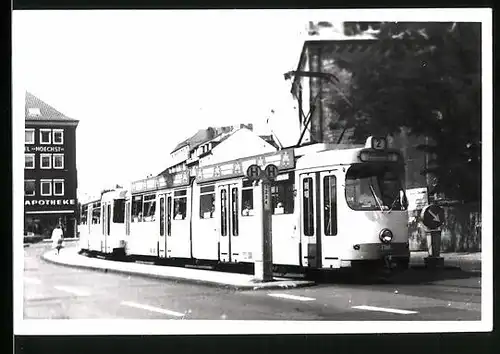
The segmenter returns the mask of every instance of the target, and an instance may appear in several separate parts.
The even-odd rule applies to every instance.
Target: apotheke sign
[[[49,153],[60,152],[64,152],[64,147],[58,146],[25,146],[25,152],[31,153],[36,152],[40,152],[44,153],[45,152]]]
[[[59,206],[75,205],[76,203],[75,199],[39,199],[37,200],[25,200],[25,206],[52,206],[61,205]]]

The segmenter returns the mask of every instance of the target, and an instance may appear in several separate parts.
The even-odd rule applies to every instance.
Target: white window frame
[[[35,129],[33,128],[25,128],[25,144],[30,145],[36,144],[35,143]],[[29,132],[33,133],[33,140],[31,141],[26,141],[26,133]]]
[[[30,180],[25,180],[25,182],[34,182],[35,184],[35,189],[33,190],[33,194],[27,194],[26,189],[25,187],[24,195],[27,196],[35,196],[36,192],[36,180],[32,179],[28,179]]]
[[[43,196],[52,196],[52,180],[50,179],[41,179],[40,182],[40,195]],[[48,194],[44,194],[43,191],[43,185],[44,183],[48,184],[49,188],[49,192]]]
[[[55,145],[63,145],[64,143],[64,129],[53,129],[52,132],[52,143]],[[61,133],[61,142],[56,142],[55,135],[57,133]]]
[[[52,142],[52,129],[40,129],[40,144],[43,145],[50,145]],[[42,138],[42,133],[45,132],[49,132],[49,140],[48,142],[44,142]]]
[[[25,169],[35,169],[35,154],[31,153],[27,153],[29,154],[25,154]],[[31,167],[26,167],[26,159],[27,157],[31,157],[32,158],[32,162],[33,162]]]
[[[52,168],[55,169],[64,169],[64,154],[52,154],[52,160],[53,158],[52,164]],[[60,167],[56,167],[55,160],[56,162],[56,157],[61,157],[62,162],[62,166]]]
[[[53,195],[56,196],[64,196],[65,189],[64,186],[64,179],[54,179],[53,182]],[[62,190],[61,194],[56,194],[56,186],[55,188],[56,183],[62,183]]]
[[[40,169],[52,169],[52,154],[48,154],[45,153],[41,154],[40,155]],[[43,166],[43,159],[44,157],[48,157],[49,159],[49,166]]]

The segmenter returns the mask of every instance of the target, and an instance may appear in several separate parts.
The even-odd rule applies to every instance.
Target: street
[[[276,290],[239,291],[221,287],[198,285],[134,276],[106,273],[55,265],[42,261],[41,256],[51,245],[40,243],[24,248],[24,319],[164,319],[225,320],[273,320],[388,321],[420,321],[481,320],[481,273],[469,273],[458,270],[447,270],[431,279],[425,270],[412,270],[391,280],[377,283],[340,281],[326,281],[311,287]]]

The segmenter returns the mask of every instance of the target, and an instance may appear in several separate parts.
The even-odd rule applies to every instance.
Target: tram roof
[[[314,168],[317,167],[337,165],[347,165],[355,163],[363,163],[360,156],[361,152],[365,151],[371,154],[374,162],[390,162],[390,155],[396,153],[399,159],[401,159],[400,150],[388,148],[383,150],[375,150],[363,145],[351,146],[345,146],[343,147],[331,145],[329,146],[325,146],[325,149],[319,150],[314,153],[305,154],[296,160],[296,169]]]
[[[129,192],[128,190],[124,189],[117,189],[109,191],[108,191],[102,194],[101,200],[104,201],[108,201],[118,199],[124,199],[128,196]]]

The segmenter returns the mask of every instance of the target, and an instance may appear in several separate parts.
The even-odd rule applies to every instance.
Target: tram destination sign
[[[132,183],[131,190],[132,193],[139,193],[144,192],[153,191],[164,188],[170,188],[189,185],[190,180],[189,177],[189,171],[183,171],[173,174],[167,174],[153,177],[136,181]]]
[[[277,167],[276,174],[280,171],[295,168],[295,158],[293,149],[287,149],[276,152],[242,158],[221,163],[206,166],[202,166],[198,168],[196,179],[197,182],[204,182],[239,177],[248,176],[249,167],[253,165],[257,166],[261,171],[266,169],[267,166],[274,165]],[[256,171],[255,167],[252,168]]]

